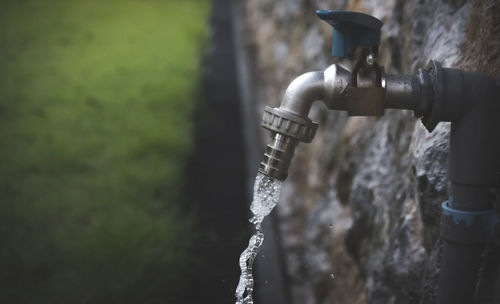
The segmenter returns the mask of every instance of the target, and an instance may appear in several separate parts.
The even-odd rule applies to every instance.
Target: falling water
[[[239,264],[241,269],[241,273],[239,283],[236,290],[236,304],[253,304],[253,300],[252,295],[254,282],[252,272],[253,263],[259,248],[263,242],[264,236],[261,228],[261,224],[265,216],[269,214],[275,206],[279,198],[281,189],[282,182],[259,173],[256,178],[254,188],[253,201],[251,205],[251,209],[253,216],[249,221],[255,225],[256,232],[251,238],[248,246],[242,253],[239,260]]]

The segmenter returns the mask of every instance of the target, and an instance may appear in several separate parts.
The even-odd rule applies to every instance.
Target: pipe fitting
[[[299,141],[306,142],[310,142],[314,136],[318,125],[305,116],[300,116],[296,114],[280,108],[276,108],[266,107],[263,117],[262,126],[270,131],[272,140],[266,147],[262,160],[260,164],[259,172],[279,180],[286,180],[288,173],[288,169],[296,146]]]
[[[386,74],[383,83],[385,90],[384,108],[401,109],[416,109],[417,90],[419,83],[416,77],[411,75],[398,75]]]
[[[462,111],[463,105],[462,101],[464,92],[463,73],[459,69],[447,68],[442,68],[439,62],[431,60],[427,67],[427,72],[431,80],[432,88],[432,94],[430,100],[432,101],[430,111],[423,117],[422,121],[425,127],[431,132],[440,121],[452,121],[460,117]]]
[[[259,168],[259,172],[278,180],[282,181],[286,179],[288,175],[288,169],[294,154],[295,147],[298,143],[296,139],[284,135],[273,131],[271,134],[272,141],[267,145]]]
[[[307,116],[301,116],[282,108],[273,108],[266,106],[263,117],[262,126],[272,132],[281,134],[285,136],[293,138],[298,141],[310,143],[314,136],[318,125],[310,120]]]
[[[493,237],[495,230],[495,226],[500,223],[500,219],[496,217],[496,215],[493,209],[487,209],[476,211],[469,211],[453,208],[453,198],[450,197],[449,201],[442,203],[442,213],[440,221],[440,235],[444,240],[460,244],[471,245],[483,244],[488,242]]]

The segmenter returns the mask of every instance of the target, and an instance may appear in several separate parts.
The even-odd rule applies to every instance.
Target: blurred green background
[[[199,65],[208,36],[207,23],[209,3],[202,0],[165,1],[157,0],[87,0],[83,1],[47,0],[3,1],[0,7],[0,303],[175,303],[187,286],[183,278],[192,265],[193,219],[180,210],[185,184],[185,165],[193,146],[191,118],[199,92]]]

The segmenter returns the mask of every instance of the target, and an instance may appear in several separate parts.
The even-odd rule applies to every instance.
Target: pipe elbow
[[[280,108],[293,113],[297,115],[307,117],[309,111],[313,102],[324,98],[325,94],[325,80],[324,73],[320,71],[316,71],[314,72],[309,72],[301,75],[291,82],[286,91],[282,100]]]

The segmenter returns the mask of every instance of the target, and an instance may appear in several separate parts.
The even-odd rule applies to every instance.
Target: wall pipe
[[[440,235],[444,242],[439,281],[438,303],[476,303],[476,290],[479,271],[480,257],[484,247],[493,235],[496,220],[492,206],[493,198],[490,190],[494,185],[498,158],[496,154],[500,132],[500,103],[498,99],[500,90],[493,78],[483,74],[443,68],[436,62],[431,62],[429,70],[433,76],[433,92],[432,107],[429,114],[423,117],[424,125],[431,131],[439,121],[451,121],[451,125],[448,176],[452,186],[452,198],[443,204],[443,213],[441,219]]]
[[[280,107],[274,108],[266,107],[261,126],[271,131],[272,142],[266,147],[259,171],[280,180],[285,180],[297,142],[311,142],[318,126],[307,117],[313,101],[322,100],[329,109],[347,111],[350,116],[382,116],[385,108],[413,110],[416,117],[421,117],[425,127],[431,133],[439,122],[451,122],[450,145],[448,175],[452,185],[452,197],[442,205],[440,234],[444,242],[441,264],[437,304],[470,304],[475,302],[480,256],[485,245],[491,238],[498,220],[493,211],[491,189],[494,185],[498,143],[500,132],[500,88],[497,82],[487,75],[450,68],[444,68],[436,61],[431,61],[426,69],[421,69],[414,75],[393,75],[384,73],[374,60],[378,52],[382,22],[366,14],[342,11],[318,11],[318,16],[333,26],[333,45],[332,54],[340,60],[322,72],[310,72],[300,76],[292,82],[286,91]]]

